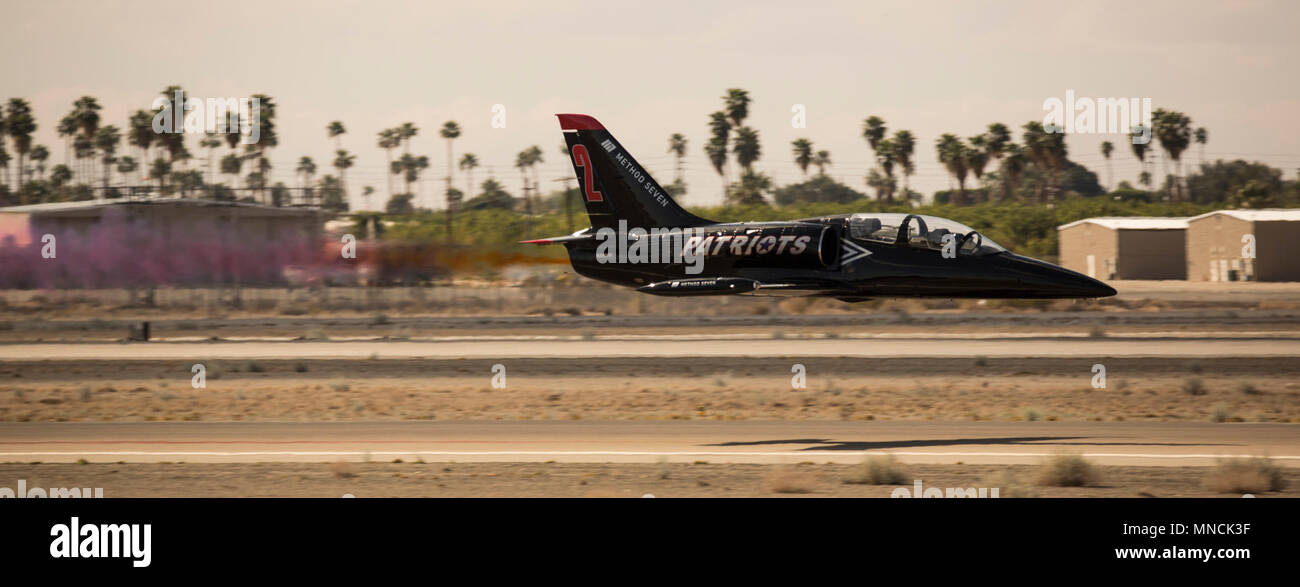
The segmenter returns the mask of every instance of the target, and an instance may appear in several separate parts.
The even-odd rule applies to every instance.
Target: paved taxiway
[[[403,422],[184,422],[0,423],[0,462],[231,462],[303,462],[416,460],[470,462],[685,462],[738,463],[859,462],[866,453],[893,453],[907,463],[1035,463],[1056,453],[1079,453],[1102,464],[1170,466],[1208,465],[1223,457],[1268,455],[1284,466],[1300,468],[1300,424],[1246,424],[1094,422],[716,422],[601,422],[587,421]]]
[[[547,339],[502,340],[469,338],[455,341],[352,341],[83,343],[33,343],[0,345],[0,360],[114,360],[297,359],[330,358],[346,359],[385,358],[474,358],[489,359],[521,357],[790,357],[1006,357],[1232,357],[1300,356],[1300,338],[1081,338],[943,338],[939,337],[799,339],[787,338],[629,338],[601,340]]]

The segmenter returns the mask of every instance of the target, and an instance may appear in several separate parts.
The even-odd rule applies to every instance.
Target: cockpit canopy
[[[898,213],[864,213],[851,215],[848,220],[849,237],[858,240],[891,244],[898,243],[900,226],[907,225],[906,237],[902,242],[910,246],[938,250],[942,249],[945,235],[952,234],[956,240],[959,254],[980,256],[1002,252],[1006,249],[967,226],[951,220],[933,216]]]

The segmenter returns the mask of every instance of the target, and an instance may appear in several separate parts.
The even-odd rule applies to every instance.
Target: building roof
[[[1187,229],[1189,218],[1184,217],[1098,217],[1083,219],[1059,226],[1058,231],[1086,223],[1096,224],[1112,230],[1178,230]]]
[[[1189,220],[1197,220],[1215,215],[1222,214],[1250,222],[1285,221],[1300,221],[1300,209],[1262,209],[1254,210],[1246,209],[1244,210],[1218,210],[1190,218]]]

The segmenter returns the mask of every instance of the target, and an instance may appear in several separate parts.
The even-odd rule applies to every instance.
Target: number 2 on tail
[[[576,165],[583,169],[583,181],[586,200],[589,202],[598,202],[603,201],[603,196],[601,192],[595,190],[593,186],[594,180],[594,176],[588,151],[584,145],[578,144],[572,147],[572,152]]]

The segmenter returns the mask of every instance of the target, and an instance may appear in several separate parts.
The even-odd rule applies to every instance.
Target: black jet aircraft
[[[703,219],[684,210],[595,118],[579,114],[558,114],[559,119],[592,227],[567,236],[525,241],[529,244],[564,244],[576,273],[593,279],[636,288],[641,292],[669,296],[731,295],[820,296],[855,302],[881,297],[1002,298],[1091,298],[1113,296],[1117,291],[1102,282],[1058,266],[1013,253],[965,225],[944,218],[906,213],[842,214],[786,221],[721,223]]]

